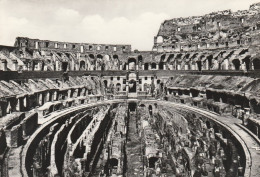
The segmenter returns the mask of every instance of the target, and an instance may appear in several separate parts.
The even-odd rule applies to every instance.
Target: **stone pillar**
[[[126,64],[126,70],[129,70],[129,66],[130,65]]]
[[[148,66],[148,70],[151,70],[151,63],[149,63]]]
[[[55,61],[56,69],[56,71],[59,71],[60,70],[59,65],[59,61]]]
[[[42,67],[42,62],[38,62],[38,69],[36,70],[41,71]]]
[[[193,63],[191,66],[191,70],[195,70],[195,65]]]
[[[21,99],[17,98],[16,111],[18,111],[19,113],[20,109],[20,100]]]
[[[208,70],[209,70],[209,65],[208,67],[209,63],[207,58],[206,62],[206,66],[205,69]]]
[[[243,122],[243,125],[247,125],[248,121],[247,123],[249,116],[250,118],[250,115],[251,109],[249,108],[244,108]]]
[[[136,65],[136,70],[139,70],[139,65]]]
[[[144,70],[144,64],[142,64],[142,70]]]
[[[177,66],[177,70],[181,70],[181,65],[179,63]]]
[[[27,106],[27,100],[26,96],[23,100],[23,107],[26,108]]]
[[[189,65],[185,64],[185,70],[189,70],[188,66]]]
[[[244,71],[246,71],[246,67],[245,63],[242,63],[241,65],[241,69]]]
[[[170,64],[170,70],[174,70],[174,65],[172,64]]]
[[[166,70],[166,64],[164,62],[163,66],[163,70]]]
[[[122,64],[120,64],[119,69],[122,70],[123,70],[123,68]]]
[[[159,64],[157,62],[156,66],[156,70],[159,70]]]
[[[42,93],[40,93],[38,98],[38,102],[41,107],[42,104]]]
[[[7,61],[6,60],[2,60],[3,71],[7,71]]]
[[[127,79],[126,84],[126,91],[128,94],[129,90],[129,81]]]
[[[17,71],[18,69],[18,61],[16,60],[13,61],[14,65],[14,70]]]

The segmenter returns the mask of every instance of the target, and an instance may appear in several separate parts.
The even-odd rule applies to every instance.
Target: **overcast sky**
[[[145,50],[152,50],[153,38],[157,33],[160,25],[164,20],[179,17],[185,17],[197,15],[203,15],[215,11],[231,9],[233,11],[249,9],[250,5],[260,0],[0,0],[0,45],[13,45],[16,37],[19,36],[40,39],[74,42],[99,43],[106,44],[132,44],[132,49]]]

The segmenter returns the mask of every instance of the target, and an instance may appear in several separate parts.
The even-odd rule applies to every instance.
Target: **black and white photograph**
[[[101,0],[0,0],[0,177],[260,177],[260,0]]]

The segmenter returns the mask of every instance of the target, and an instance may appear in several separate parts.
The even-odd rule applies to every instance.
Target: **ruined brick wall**
[[[259,10],[260,3],[251,5],[249,10],[245,10],[234,12],[230,10],[215,12],[202,16],[196,16],[184,18],[176,18],[169,20],[164,21],[161,25],[159,31],[157,35],[154,39],[154,45],[153,49],[156,51],[188,51],[202,49],[211,49],[228,47],[244,45],[250,45],[259,44],[259,33],[260,25],[259,21],[260,17]]]
[[[24,136],[28,136],[32,134],[36,129],[38,125],[38,113],[34,112],[24,119],[22,123],[23,131]]]
[[[15,45],[16,47],[32,49],[49,50],[65,51],[70,52],[81,53],[96,52],[103,53],[101,52],[110,53],[116,53],[131,52],[131,45],[123,45],[103,44],[82,43],[75,43],[63,42],[46,40],[32,39],[24,37],[17,37],[16,40]]]

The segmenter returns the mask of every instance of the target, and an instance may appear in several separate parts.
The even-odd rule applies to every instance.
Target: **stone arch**
[[[249,71],[251,68],[250,64],[251,60],[250,62],[250,56],[245,57],[242,61],[244,64],[245,62],[245,67],[246,71]]]
[[[162,70],[164,69],[164,64],[165,63],[161,62],[159,64],[159,69]]]
[[[156,63],[152,63],[151,65],[151,69],[156,69]]]
[[[235,70],[240,70],[240,66],[241,64],[239,59],[234,59],[232,62],[233,66],[234,64]]]
[[[118,159],[114,158],[110,158],[112,159],[109,159],[109,164],[113,169],[113,167],[117,167],[118,165]]]
[[[219,133],[219,129],[217,125],[218,124],[215,124],[213,125],[214,133]]]
[[[117,91],[121,91],[121,84],[119,83],[116,84],[116,89]]]
[[[80,70],[85,70],[85,61],[81,60],[80,63]]]
[[[143,62],[143,58],[142,55],[139,55],[138,58],[138,63],[142,63]]]
[[[94,59],[95,59],[95,58],[94,54],[89,54],[89,56],[88,54],[89,58]]]
[[[142,69],[143,59],[142,55],[139,55],[138,58],[138,68],[141,69]]]
[[[113,59],[119,59],[118,55],[113,55]]]
[[[129,81],[129,93],[136,93],[137,89],[136,91],[137,88],[136,81],[133,79]]]
[[[140,107],[146,107],[145,104],[144,105],[143,103],[138,106]]]
[[[137,105],[137,103],[135,102],[129,102],[128,105],[129,111],[132,112],[136,111]]]
[[[136,70],[136,59],[134,58],[129,58],[128,60],[129,70]]]
[[[202,62],[200,61],[195,62],[197,63],[197,67],[200,72],[202,69]]]
[[[175,55],[174,54],[170,54],[168,58],[167,57],[167,62],[171,62],[172,60],[172,58],[173,60]]]
[[[254,70],[260,70],[260,59],[259,58],[255,58],[253,61]]]
[[[149,105],[148,108],[150,115],[154,114],[153,113],[153,109],[152,105]]]
[[[159,65],[159,69],[162,70],[164,69],[164,63],[166,56],[166,54],[163,54],[160,59]]]
[[[99,59],[103,59],[103,56],[100,54],[98,54],[97,57]]]
[[[149,163],[149,168],[155,168],[155,164],[158,160],[158,158],[156,157],[151,157],[148,159]]]
[[[213,56],[211,55],[210,54],[207,58],[207,66],[208,64],[207,69],[210,70],[211,70],[213,63],[212,59],[213,61]]]
[[[149,65],[150,64],[146,63],[144,65],[144,70],[148,70],[149,69]]]
[[[108,85],[108,81],[106,80],[103,81],[104,83],[105,88],[107,88]]]
[[[206,124],[207,128],[210,129],[211,127],[211,125],[209,121],[207,119]]]
[[[110,61],[110,56],[106,54],[106,55],[103,56],[103,59],[107,61]]]

